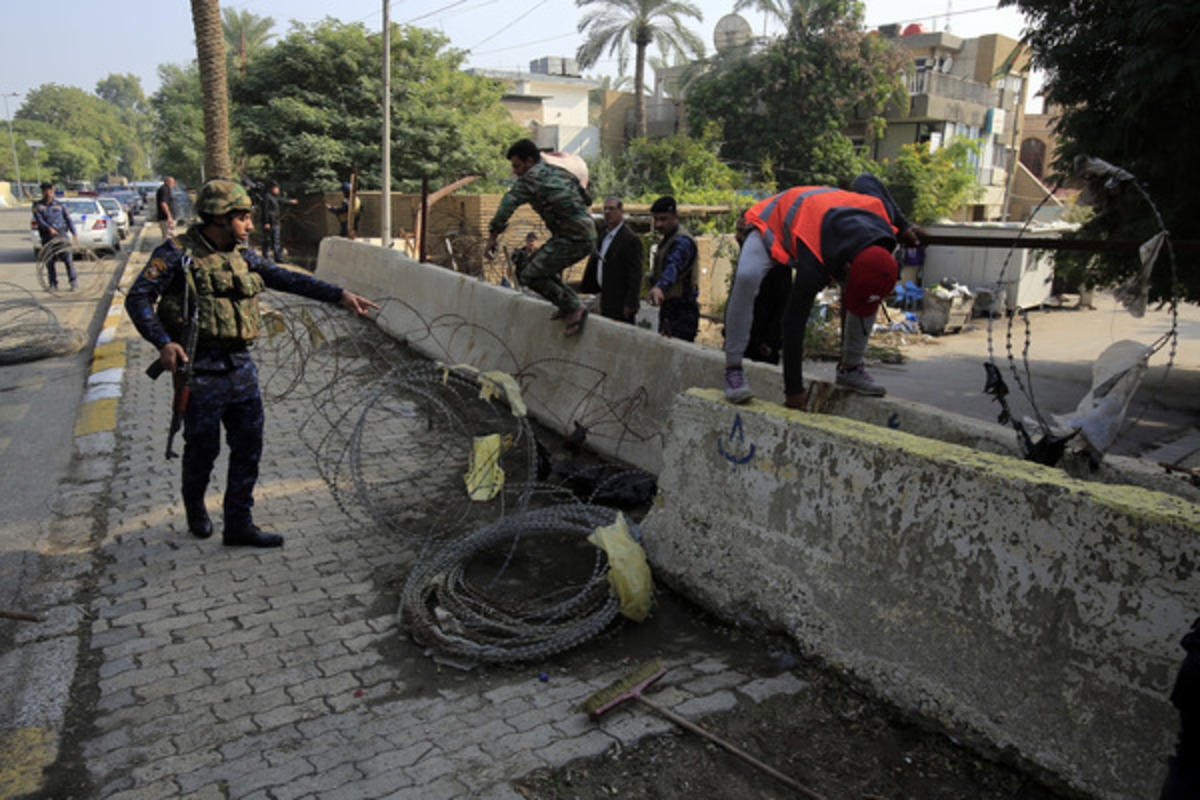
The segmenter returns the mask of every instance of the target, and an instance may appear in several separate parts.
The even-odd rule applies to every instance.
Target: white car
[[[96,197],[66,197],[59,199],[66,208],[73,224],[78,239],[75,250],[107,251],[115,253],[121,249],[117,226]],[[40,253],[42,245],[35,221],[31,221],[32,236],[35,256]]]
[[[115,223],[117,227],[119,240],[123,240],[128,236],[130,229],[130,216],[122,202],[114,196],[98,196],[98,200],[103,208]]]

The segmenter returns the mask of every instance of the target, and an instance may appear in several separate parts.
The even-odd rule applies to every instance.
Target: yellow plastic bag
[[[526,417],[527,411],[520,388],[513,376],[501,371],[491,371],[480,374],[481,389],[480,398],[486,400],[499,395],[501,390],[514,417]]]
[[[470,500],[484,502],[493,499],[503,487],[505,475],[499,464],[503,443],[499,433],[474,438],[472,451],[470,455],[468,471],[464,476]]]
[[[517,417],[527,416],[527,409],[522,396],[521,390],[515,378],[510,374],[500,371],[482,372],[472,365],[463,363],[453,365],[437,362],[442,369],[442,379],[444,384],[448,383],[448,378],[451,371],[459,373],[475,375],[480,383],[480,399],[487,401],[495,397],[504,397],[513,415]]]
[[[620,600],[620,613],[630,619],[640,623],[649,616],[653,602],[653,582],[649,566],[642,548],[630,533],[624,516],[619,511],[613,525],[599,527],[588,537],[588,541],[606,552],[609,564],[608,579],[612,590]]]

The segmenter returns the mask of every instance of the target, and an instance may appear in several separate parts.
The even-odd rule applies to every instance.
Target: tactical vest
[[[761,201],[746,212],[746,221],[760,230],[764,243],[774,261],[790,265],[795,257],[796,240],[802,242],[820,263],[824,263],[821,239],[822,221],[829,210],[839,207],[856,207],[875,214],[891,225],[886,208],[881,200],[873,196],[826,187],[795,187]]]
[[[693,239],[693,245],[692,259],[686,273],[664,290],[664,300],[683,297],[690,299],[693,295],[697,287],[697,273],[698,250],[694,245]],[[665,238],[658,244],[655,254],[651,277],[651,287],[657,285],[663,274],[667,254],[673,240],[677,238],[694,239],[684,226],[679,225],[671,236]]]
[[[228,252],[213,250],[194,228],[183,235],[174,238],[172,243],[183,252],[184,278],[173,281],[158,303],[157,313],[167,332],[174,340],[180,340],[183,327],[191,312],[191,303],[196,303],[198,323],[198,347],[202,349],[232,350],[245,348],[259,336],[261,325],[258,297],[265,287],[262,277],[251,270],[238,249]],[[184,284],[186,280],[189,308],[184,308]]]

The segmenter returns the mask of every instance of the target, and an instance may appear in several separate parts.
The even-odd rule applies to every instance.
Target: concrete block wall
[[[1178,722],[1167,698],[1182,652],[1177,643],[1200,608],[1194,553],[1200,526],[1200,506],[1188,499],[1130,486],[1081,481],[1015,458],[1012,431],[901,400],[837,397],[831,415],[800,414],[763,401],[736,408],[720,399],[722,353],[593,316],[583,336],[566,340],[546,301],[405,258],[375,246],[334,238],[323,241],[317,275],[384,302],[378,324],[430,358],[516,374],[533,417],[564,434],[584,423],[591,449],[657,473],[661,494],[644,526],[655,575],[726,619],[788,631],[804,649],[850,671],[887,697],[983,744],[1017,750],[1022,756],[1100,798],[1155,796]],[[778,368],[748,363],[751,381],[767,399],[782,400]]]
[[[466,362],[482,369],[502,369],[520,377],[533,416],[562,434],[571,432],[576,421],[589,427],[589,445],[596,451],[658,474],[662,464],[662,437],[668,412],[677,394],[693,386],[720,387],[724,354],[711,348],[659,337],[656,333],[591,315],[584,336],[564,339],[561,324],[548,319],[554,308],[539,297],[480,281],[440,267],[419,264],[400,253],[369,244],[332,237],[322,240],[317,275],[384,303],[379,325],[427,357],[453,363]],[[915,403],[887,398],[866,400],[849,395],[836,398],[832,410],[882,425],[991,451],[1015,452],[1012,431],[952,415]],[[762,397],[782,402],[782,379],[778,366],[746,362],[747,375]]]
[[[788,632],[805,650],[849,671],[887,698],[994,748],[1014,748],[1027,759],[1100,798],[1157,797],[1179,721],[1167,698],[1183,654],[1178,642],[1199,612],[1200,580],[1194,555],[1200,536],[1200,505],[1143,489],[1079,482],[1053,469],[832,416],[803,414],[762,402],[734,408],[712,389],[681,394],[671,412],[656,505],[642,526],[655,573],[729,619]]]

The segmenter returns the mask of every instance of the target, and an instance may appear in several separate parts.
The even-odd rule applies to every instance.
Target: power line
[[[528,41],[515,45],[483,51],[473,51],[473,55],[486,55],[514,50],[534,45],[542,44],[548,42],[569,38],[577,35],[576,31],[568,33],[537,40]]]
[[[506,31],[531,14],[536,10],[547,3],[549,0],[543,0],[532,6],[519,16],[503,27],[499,29],[489,36],[485,38],[472,47],[468,48],[468,52],[473,52],[474,48],[479,46],[495,38]]]
[[[968,9],[964,9],[957,11],[950,11],[943,13],[926,14],[921,16],[905,18],[900,20],[892,19],[882,23],[868,25],[869,28],[875,28],[885,24],[898,24],[903,25],[907,23],[920,22],[930,19],[940,17],[960,16],[962,15],[997,10],[997,5],[990,5]]]

